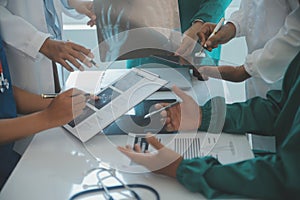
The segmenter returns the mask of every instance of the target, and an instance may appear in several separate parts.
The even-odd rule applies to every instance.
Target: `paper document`
[[[246,136],[242,135],[222,133],[220,134],[213,134],[202,132],[195,134],[184,133],[178,134],[157,134],[155,135],[166,147],[171,149],[182,155],[186,159],[208,156],[212,156],[218,159],[223,164],[233,163],[253,158],[254,156]],[[142,151],[148,149],[151,153],[156,151],[151,146],[146,143],[145,134],[129,134],[127,135],[110,136],[104,135],[98,135],[84,144],[95,157],[115,168],[123,171],[134,172],[145,172],[149,170],[133,162],[116,148],[118,146],[122,146],[129,145],[133,147],[135,143],[141,146]]]

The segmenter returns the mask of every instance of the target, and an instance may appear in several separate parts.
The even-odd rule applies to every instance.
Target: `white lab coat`
[[[44,11],[44,5],[43,0],[0,0],[0,29],[3,40],[5,44],[6,52],[11,74],[13,84],[24,89],[37,94],[54,92],[54,85],[52,65],[52,61],[40,53],[39,50],[46,39],[50,36],[48,32]],[[54,4],[60,23],[62,23],[62,12],[63,12],[74,17],[81,16],[73,10],[66,9],[63,5],[60,0],[54,0]]]
[[[268,90],[275,89],[281,89],[282,78],[289,64],[300,50],[300,15],[299,0],[242,0],[239,10],[232,14],[229,20],[231,22],[236,26],[236,37],[245,36],[248,48],[248,54],[245,60],[245,70],[253,77],[246,81],[246,94],[248,99],[254,96],[265,96]]]

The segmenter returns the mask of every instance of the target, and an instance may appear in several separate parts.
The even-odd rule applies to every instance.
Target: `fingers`
[[[92,67],[92,64],[88,58],[88,57],[92,59],[94,58],[94,55],[91,53],[90,49],[86,49],[86,48],[80,45],[70,42],[69,41],[66,45],[70,47],[69,52],[69,56],[68,54],[67,60],[68,60],[75,66],[80,70],[82,71],[83,69],[82,65],[76,60],[79,60],[87,66],[90,67]]]
[[[73,72],[75,70],[63,59],[61,59],[57,61],[59,63],[66,69],[70,72]]]
[[[213,36],[206,41],[204,45],[207,49],[207,50],[212,51],[212,49],[219,47],[217,46],[221,43],[221,39],[220,35],[222,34],[217,34]]]
[[[93,2],[89,2],[86,4],[86,8],[84,14],[90,18],[92,20],[90,21],[95,21],[96,20],[96,16],[93,11]]]
[[[176,51],[174,55],[177,56],[186,56],[190,54],[193,50],[196,44],[196,40],[193,39],[187,36],[187,37],[184,38],[180,46]]]
[[[159,150],[165,147],[164,146],[164,145],[160,143],[160,142],[155,136],[150,133],[147,133],[146,138],[147,142],[155,148],[155,149]]]
[[[173,92],[184,101],[190,98],[190,96],[189,96],[183,91],[176,86],[173,86],[172,89]]]

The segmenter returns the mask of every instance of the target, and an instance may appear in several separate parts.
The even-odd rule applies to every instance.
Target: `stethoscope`
[[[104,192],[105,192],[107,195],[106,190],[112,191],[114,190],[125,189],[125,187],[122,185],[118,185],[120,186],[115,186],[103,188],[98,188],[82,191],[73,195],[69,200],[75,200],[86,195],[91,195],[95,193]],[[126,188],[130,188],[134,198],[137,200],[141,200],[142,199],[140,195],[139,195],[133,190],[136,188],[146,189],[147,190],[151,192],[155,195],[155,199],[158,200],[160,200],[160,197],[157,191],[153,188],[147,185],[141,184],[129,184],[125,185],[127,186]],[[112,196],[108,194],[107,196],[106,196],[108,200],[114,200]]]
[[[99,167],[100,168],[94,168],[88,171],[87,175],[88,174],[96,170],[98,170],[96,178],[97,176],[98,181],[97,185],[92,185],[92,187],[97,186],[97,188],[90,189],[79,192],[73,195],[69,198],[69,200],[73,200],[95,194],[95,193],[99,193],[103,192],[104,194],[105,199],[110,200],[114,200],[112,193],[113,191],[120,190],[127,191],[131,193],[131,197],[129,199],[141,200],[142,199],[140,195],[134,190],[137,189],[142,189],[150,191],[154,195],[156,200],[160,200],[160,196],[158,192],[153,188],[150,186],[143,184],[126,184],[120,179],[115,175],[115,171],[116,170]],[[105,186],[104,182],[102,181],[112,177],[121,185],[111,186]],[[102,177],[101,176],[102,172],[103,173],[109,174]],[[90,187],[90,185],[85,185],[85,187]]]
[[[7,90],[8,90],[10,86],[9,83],[8,78],[7,80],[4,76],[2,64],[1,59],[0,62],[0,93],[4,93],[6,89]]]

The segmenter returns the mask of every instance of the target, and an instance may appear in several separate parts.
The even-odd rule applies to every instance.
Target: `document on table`
[[[100,100],[89,100],[82,114],[77,117],[72,121],[64,126],[64,127],[84,143],[100,132],[110,124],[121,116],[126,113],[136,105],[158,90],[163,86],[167,84],[167,80],[160,79],[157,75],[142,69],[132,69],[100,91],[97,95]]]
[[[169,134],[157,134],[155,135],[166,147],[171,149],[182,155],[185,159],[189,159],[198,157],[211,156],[219,160],[219,163],[226,164],[243,161],[244,160],[253,158],[254,156],[247,139],[246,135],[241,135],[224,133],[216,134],[201,132],[196,133],[198,134],[191,133]],[[86,143],[85,146],[93,156],[115,168],[123,171],[134,172],[145,172],[149,170],[133,162],[116,148],[118,146],[123,146],[128,145],[133,146],[138,143],[143,151],[147,150],[154,153],[157,151],[147,144],[145,137],[145,134],[129,134],[127,135],[97,135]]]

